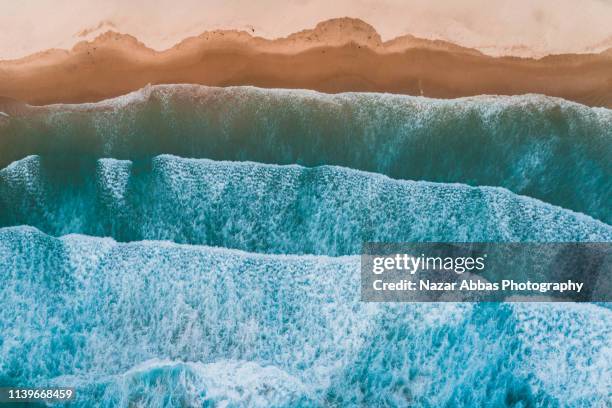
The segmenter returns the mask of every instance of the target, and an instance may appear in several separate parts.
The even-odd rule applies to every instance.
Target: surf
[[[554,405],[559,402],[574,405],[596,405],[605,403],[607,395],[599,390],[609,387],[607,348],[611,340],[610,310],[590,304],[476,304],[466,303],[392,304],[359,302],[359,257],[340,257],[255,254],[241,251],[156,241],[118,243],[112,239],[72,235],[55,238],[29,227],[0,228],[0,332],[0,380],[4,384],[34,385],[43,382],[49,386],[74,384],[79,390],[76,406],[115,405],[177,406],[231,403],[260,406],[401,405]],[[557,367],[558,375],[549,376],[551,366]],[[575,361],[587,362],[577,371]],[[23,355],[37,355],[37,359],[24,359]]]
[[[587,214],[608,223],[612,222],[608,204],[612,199],[611,158],[612,152],[612,111],[604,108],[592,108],[560,99],[538,95],[508,96],[483,96],[445,100],[400,95],[369,93],[324,94],[312,91],[236,87],[220,88],[192,85],[155,85],[124,96],[96,103],[71,105],[63,104],[25,108],[10,117],[0,118],[0,167],[33,154],[65,158],[84,157],[141,160],[161,154],[172,154],[184,157],[283,164],[299,164],[304,166],[335,165],[388,175],[393,178],[504,187],[516,193]]]
[[[204,159],[184,159],[166,154],[141,162],[110,159],[82,159],[69,161],[33,156],[14,163],[0,171],[0,226],[30,225],[56,236],[75,233],[114,238],[120,241],[168,240],[180,243],[225,247],[264,253],[337,255],[360,254],[362,242],[523,242],[612,241],[612,227],[586,216],[497,188],[398,180],[381,175],[334,166],[304,167],[296,165],[283,166],[246,162],[215,161]]]

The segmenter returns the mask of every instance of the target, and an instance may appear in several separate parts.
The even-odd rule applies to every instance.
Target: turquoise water
[[[334,165],[384,174],[394,178],[504,187],[514,192],[590,215],[611,224],[612,175],[612,110],[591,108],[556,98],[534,95],[506,97],[486,96],[448,100],[440,100],[400,95],[361,93],[330,95],[300,90],[269,90],[247,87],[214,88],[189,85],[152,86],[126,96],[96,104],[62,105],[28,109],[29,114],[0,119],[0,167],[32,154],[67,158],[90,156],[136,160],[170,153],[182,157],[281,164]]]
[[[588,216],[557,207],[495,187],[471,187],[466,185],[394,180],[382,175],[331,166],[310,168],[241,162],[220,162],[203,159],[183,159],[168,155],[137,163],[112,159],[60,161],[33,156],[23,159],[0,171],[0,226],[29,225],[56,236],[72,233],[109,237],[122,241],[160,240],[225,247],[265,253],[344,255],[359,254],[362,242],[373,241],[387,242],[438,241],[507,242],[612,241],[612,227]]]
[[[0,295],[12,307],[0,310],[2,326],[2,383],[75,385],[81,394],[80,406],[126,406],[205,406],[226,401],[236,406],[406,406],[454,406],[594,406],[605,403],[611,385],[609,347],[612,340],[611,310],[590,304],[376,304],[359,302],[359,257],[263,255],[201,246],[182,246],[166,242],[117,243],[113,240],[74,235],[56,239],[27,226],[0,229],[0,258],[4,265]]]
[[[363,241],[612,242],[612,112],[536,95],[442,100],[378,94],[325,95],[307,91],[181,86],[158,86],[102,103],[28,108],[29,113],[0,118],[0,252],[0,386],[75,386],[78,398],[72,406],[133,407],[465,407],[606,406],[612,396],[612,313],[608,304],[534,303],[360,303],[360,250]]]

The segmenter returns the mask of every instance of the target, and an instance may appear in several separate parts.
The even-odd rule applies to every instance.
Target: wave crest
[[[194,85],[158,85],[121,97],[93,104],[49,106],[29,109],[29,113],[4,118],[0,124],[0,167],[31,154],[72,157],[85,155],[136,160],[165,153],[189,157],[313,166],[329,164],[382,173],[395,178],[498,186],[590,215],[612,224],[608,204],[612,199],[611,160],[612,152],[612,110],[591,108],[559,99],[535,95],[504,97],[489,96],[444,100],[385,94],[353,93],[330,95],[309,91],[287,90],[267,90],[249,87],[214,88]]]
[[[331,166],[311,168],[177,158],[165,155],[142,162],[121,161],[112,159],[72,161],[57,161],[33,156],[13,164],[0,172],[0,226],[31,225],[55,236],[71,233],[113,237],[121,241],[160,240],[234,248],[253,252],[276,253],[347,255],[360,253],[362,242],[410,242],[419,241],[442,242],[515,242],[612,241],[612,228],[594,219],[497,188],[394,180],[384,176]]]
[[[251,401],[280,406],[302,401],[309,406],[345,405],[349,406],[462,405],[522,406],[560,404],[590,406],[605,405],[611,384],[609,355],[611,310],[589,304],[476,304],[461,303],[393,304],[360,302],[359,291],[360,258],[270,255],[158,242],[120,244],[111,240],[73,235],[57,239],[28,227],[0,229],[0,330],[3,334],[0,350],[0,381],[4,384],[77,384],[83,392],[79,406],[97,405],[100,400],[117,398],[126,403],[158,404],[165,392],[149,393],[152,389],[177,391],[162,406],[190,406],[190,401]],[[36,355],[37,359],[24,359],[23,355]]]

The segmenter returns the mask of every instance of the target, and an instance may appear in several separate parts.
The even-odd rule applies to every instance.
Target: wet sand
[[[353,91],[389,92],[443,98],[450,98],[484,94],[508,95],[537,93],[560,97],[588,105],[612,108],[612,53],[555,55],[537,59],[486,56],[478,51],[441,41],[432,41],[406,36],[383,42],[374,28],[360,20],[344,18],[323,22],[313,29],[303,31],[282,39],[270,40],[252,36],[245,31],[214,31],[186,39],[172,48],[161,52],[150,49],[131,36],[109,32],[90,42],[79,43],[71,50],[50,50],[17,60],[0,61],[0,96],[34,104],[91,102],[124,94],[150,84],[189,83],[215,86],[248,85],[270,88],[306,88],[331,93]]]

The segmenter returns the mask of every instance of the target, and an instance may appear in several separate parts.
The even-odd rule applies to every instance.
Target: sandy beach
[[[70,50],[48,50],[21,59],[0,61],[0,96],[33,104],[92,102],[124,94],[149,84],[190,83],[215,86],[248,85],[271,88],[303,88],[332,93],[351,91],[389,92],[440,98],[450,98],[484,94],[510,95],[536,93],[559,97],[592,106],[612,107],[612,53],[551,55],[540,59],[509,57],[491,57],[473,49],[458,46],[449,42],[420,39],[412,36],[403,36],[385,42],[371,25],[357,19],[342,18],[322,22],[313,29],[301,31],[284,38],[272,40],[254,36],[250,32],[231,30],[206,32],[196,37],[191,37],[164,51],[157,51],[147,47],[134,37],[109,31],[92,41],[79,43]]]

